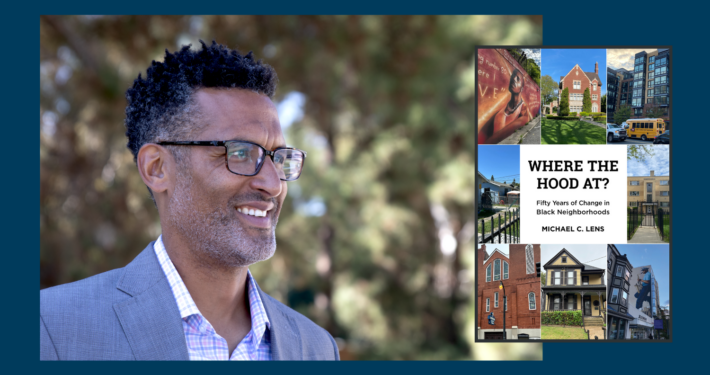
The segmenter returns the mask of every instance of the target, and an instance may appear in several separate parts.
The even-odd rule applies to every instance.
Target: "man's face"
[[[267,156],[259,173],[254,176],[235,175],[226,168],[224,147],[191,147],[190,157],[178,167],[174,190],[169,196],[166,212],[168,220],[188,243],[196,261],[209,267],[228,268],[247,266],[271,257],[276,249],[275,230],[281,208],[287,193],[287,183],[280,180],[272,160]],[[189,140],[207,141],[242,140],[256,143],[269,150],[285,145],[276,109],[269,97],[241,89],[215,89],[206,88],[194,93],[202,115],[198,120],[204,127],[200,134]],[[265,216],[253,211],[266,211]]]

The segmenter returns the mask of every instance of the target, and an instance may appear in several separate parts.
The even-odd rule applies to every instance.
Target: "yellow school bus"
[[[628,126],[627,133],[627,137],[639,139],[643,140],[652,139],[661,134],[665,131],[665,123],[663,119],[657,119],[646,118],[642,119],[630,119],[626,121]]]

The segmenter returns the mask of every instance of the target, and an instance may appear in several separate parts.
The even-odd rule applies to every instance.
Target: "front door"
[[[504,340],[504,333],[502,332],[485,332],[484,335],[484,339],[489,340]]]
[[[584,305],[583,303],[584,309],[584,315],[587,316],[591,316],[591,297],[589,296],[585,296],[583,302],[584,300]]]

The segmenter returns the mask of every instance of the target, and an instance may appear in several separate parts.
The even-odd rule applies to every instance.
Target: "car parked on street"
[[[669,130],[665,130],[662,134],[654,138],[653,144],[669,144],[670,142],[670,135]]]
[[[607,123],[607,134],[606,138],[608,143],[612,143],[614,141],[624,141],[627,137],[627,133],[625,129],[621,126],[613,123]]]

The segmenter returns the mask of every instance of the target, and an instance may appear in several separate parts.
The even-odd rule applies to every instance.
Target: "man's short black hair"
[[[232,50],[213,41],[211,47],[200,41],[202,48],[199,52],[191,50],[189,45],[182,47],[180,51],[170,54],[167,49],[164,62],[153,61],[144,80],[139,74],[133,85],[126,93],[127,101],[125,126],[128,139],[127,147],[131,150],[135,162],[140,148],[147,143],[170,140],[183,140],[178,138],[189,136],[196,128],[193,117],[197,116],[193,100],[193,93],[200,88],[239,88],[249,90],[273,98],[278,80],[277,75],[273,68],[260,60],[256,61],[251,52],[243,56],[236,50]]]

